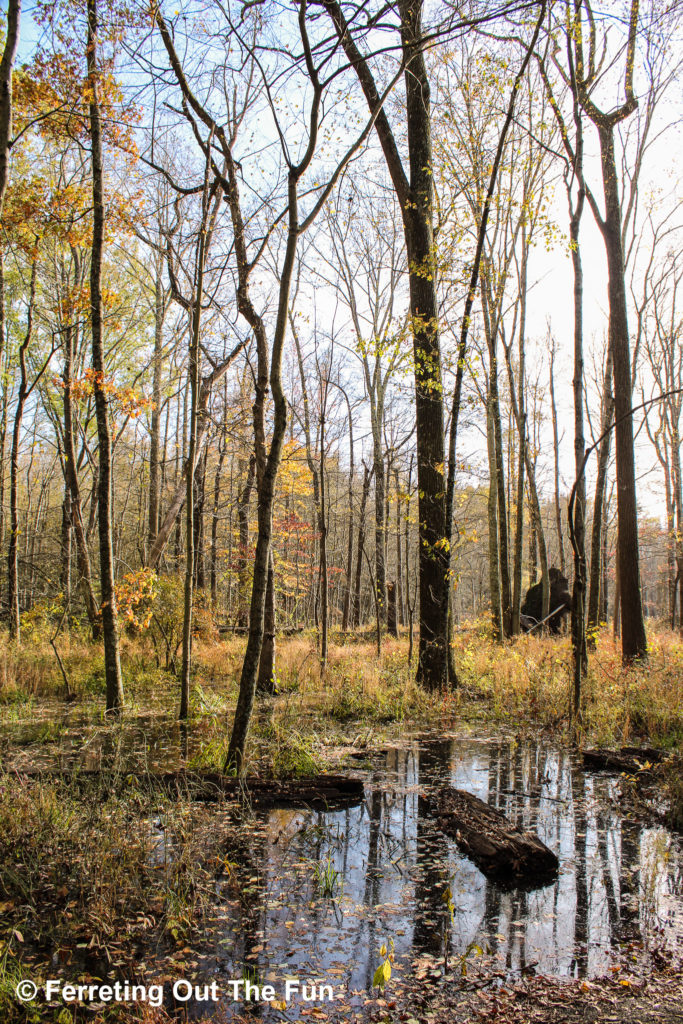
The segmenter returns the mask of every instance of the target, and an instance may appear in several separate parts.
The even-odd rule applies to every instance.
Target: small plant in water
[[[263,982],[256,967],[250,967],[244,966],[242,972],[242,979],[245,983],[245,1002],[252,1002],[252,997],[249,993],[249,986],[253,986],[259,990],[263,987]]]
[[[389,939],[389,946],[383,943],[379,950],[381,962],[375,972],[373,979],[373,986],[379,988],[383,993],[392,973],[392,965],[394,961],[394,944],[393,939]]]
[[[458,964],[463,978],[467,975],[467,961],[470,956],[479,956],[483,955],[483,950],[481,946],[474,942],[470,942],[463,953],[455,959]]]
[[[328,854],[324,862],[317,862],[314,867],[314,881],[317,889],[321,896],[328,898],[333,898],[338,889],[340,896],[343,890],[343,878],[340,872],[335,869],[330,854]]]

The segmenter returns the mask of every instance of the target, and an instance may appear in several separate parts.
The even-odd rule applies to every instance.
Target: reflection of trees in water
[[[588,828],[586,814],[586,789],[584,776],[576,767],[572,771],[572,798],[570,806],[573,810],[574,828],[574,890],[575,896],[574,919],[574,953],[571,972],[575,977],[586,977],[588,962],[588,912],[587,845]]]
[[[619,937],[622,941],[637,937],[639,933],[638,920],[640,861],[640,839],[641,829],[639,825],[625,817],[621,823],[621,857],[619,877],[620,891],[620,918]]]
[[[365,876],[362,901],[367,909],[367,925],[359,923],[358,934],[366,941],[358,943],[358,961],[364,964],[364,986],[371,991],[374,972],[379,962],[377,958],[379,947],[390,938],[391,927],[378,926],[377,908],[382,904],[382,887],[386,879],[395,869],[391,863],[392,857],[397,854],[402,858],[408,847],[410,835],[410,803],[415,799],[414,794],[409,795],[406,791],[416,780],[415,757],[413,751],[396,749],[387,753],[387,770],[396,780],[397,791],[374,789],[366,802],[368,821],[367,831],[368,839]]]
[[[380,896],[381,877],[380,852],[380,833],[382,813],[382,792],[375,789],[371,794],[368,802],[369,818],[369,828],[368,849],[364,892],[363,901],[370,911],[368,919],[368,953],[365,966],[365,988],[371,990],[375,959],[377,952],[378,941],[375,915],[372,911],[381,901]]]
[[[421,795],[418,799],[416,833],[416,873],[414,889],[414,906],[413,945],[417,951],[439,957],[443,955],[446,942],[450,947],[451,937],[451,920],[443,897],[449,882],[448,868],[449,858],[449,845],[446,836],[436,828],[427,799]],[[449,776],[453,743],[447,740],[426,744],[420,749],[419,762],[419,781],[422,786],[434,785]]]
[[[672,936],[683,936],[683,905],[680,898],[683,893],[682,861],[676,855],[676,851],[671,835],[660,827],[644,829],[640,838],[640,925],[642,932],[646,934],[655,929],[670,928]]]
[[[259,954],[256,959],[247,959],[252,949],[268,942],[265,876],[265,871],[268,860],[268,843],[266,831],[260,828],[254,830],[252,822],[247,821],[243,831],[238,831],[231,838],[229,848],[224,851],[224,857],[238,865],[240,879],[249,882],[239,886],[239,926],[234,935],[231,978],[237,979],[244,977],[263,984],[263,976],[268,969],[267,954]],[[252,1017],[263,1017],[266,1004],[253,1002],[243,1004],[240,1011]]]
[[[497,742],[491,744],[441,741],[389,753],[386,767],[373,777],[373,789],[362,806],[331,815],[295,814],[308,825],[308,839],[298,835],[291,814],[285,826],[294,856],[290,859],[274,837],[283,819],[273,820],[269,863],[265,873],[279,906],[265,920],[262,890],[243,897],[241,934],[236,939],[236,976],[254,944],[264,942],[259,928],[269,926],[271,946],[259,955],[259,967],[263,973],[281,950],[292,953],[295,934],[285,931],[282,899],[297,912],[301,949],[291,961],[292,968],[305,971],[310,949],[318,966],[341,963],[352,986],[370,989],[381,943],[394,936],[398,955],[426,953],[441,960],[445,941],[456,956],[464,953],[471,941],[492,946],[506,971],[516,972],[538,961],[538,971],[584,976],[606,969],[609,946],[623,934],[624,922],[638,928],[637,896],[649,895],[649,904],[639,903],[642,929],[663,906],[671,885],[661,845],[653,839],[646,843],[640,826],[622,820],[612,800],[614,781],[585,774],[573,755],[531,743]],[[455,852],[452,842],[438,830],[425,799],[416,792],[451,780],[501,809],[518,827],[533,830],[561,856],[562,868],[555,884],[538,890],[505,892],[487,881],[470,861]],[[294,862],[325,861],[327,852],[344,878],[344,898],[336,915],[331,901],[314,899],[311,871]],[[257,876],[260,850],[249,837],[250,850],[239,857],[246,877]],[[452,926],[443,895],[450,884],[454,895],[455,920]],[[623,904],[630,895],[634,899],[635,919]],[[401,910],[397,917],[388,904]]]

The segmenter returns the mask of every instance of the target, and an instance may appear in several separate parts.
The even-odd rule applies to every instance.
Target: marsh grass
[[[230,852],[243,841],[243,832],[227,815],[183,799],[169,801],[143,779],[132,786],[124,776],[112,786],[73,779],[68,784],[14,773],[0,773],[0,1012],[2,1021],[59,1020],[58,1011],[41,1006],[33,1018],[31,1005],[21,1007],[13,996],[17,980],[32,977],[38,984],[62,965],[70,976],[79,971],[102,977],[114,965],[131,964],[146,951],[158,961],[186,952],[207,933],[207,910],[214,906],[217,865],[230,858],[240,885],[239,855]],[[131,1010],[129,1019],[164,1020],[164,1016],[141,1017]]]
[[[56,1021],[59,1011],[18,1006],[12,992],[18,976],[38,978],[48,955],[65,955],[96,973],[142,949],[153,949],[155,962],[193,944],[207,930],[207,910],[215,893],[217,863],[246,900],[253,868],[244,841],[244,822],[229,824],[218,808],[204,808],[183,798],[169,801],[141,776],[131,785],[122,740],[133,727],[131,711],[151,713],[163,731],[177,716],[178,680],[157,666],[151,643],[126,637],[122,649],[127,708],[121,724],[104,723],[101,650],[75,634],[58,639],[76,698],[75,704],[64,703],[63,683],[48,641],[38,636],[20,649],[0,638],[0,722],[5,726],[0,774],[0,1021]],[[460,684],[454,691],[426,693],[414,684],[415,665],[407,665],[407,637],[385,641],[381,659],[377,659],[373,639],[334,637],[327,666],[322,671],[313,634],[279,640],[277,659],[278,695],[258,701],[248,748],[248,770],[263,775],[306,776],[336,767],[349,747],[373,749],[399,730],[417,728],[438,732],[467,725],[479,731],[540,732],[568,740],[571,661],[569,639],[525,636],[503,645],[494,643],[486,624],[466,623],[457,628],[454,653]],[[610,633],[600,633],[590,659],[584,694],[584,741],[604,745],[645,742],[677,751],[683,739],[683,646],[679,638],[664,630],[650,632],[649,662],[626,669]],[[209,638],[196,640],[190,732],[196,744],[188,768],[222,768],[245,640]],[[116,786],[31,778],[11,769],[13,724],[36,726],[31,746],[20,748],[24,766],[45,756],[59,756],[71,712],[77,714],[85,742],[98,731],[111,737],[108,766],[118,775]],[[671,759],[672,824],[683,825],[683,788],[679,760]],[[116,1019],[161,1024],[165,1013],[142,1006]],[[331,861],[320,863],[320,893],[338,888]],[[31,936],[30,951],[14,935]]]
[[[277,696],[259,701],[248,754],[253,763],[275,774],[307,774],[322,767],[326,749],[364,731],[398,728],[407,723],[436,728],[453,727],[462,722],[485,723],[516,730],[543,730],[565,738],[569,736],[569,696],[571,684],[571,654],[569,637],[521,636],[503,645],[493,642],[487,623],[462,623],[456,630],[453,649],[460,684],[454,691],[427,693],[415,684],[415,666],[407,663],[407,638],[385,639],[381,659],[376,656],[374,641],[364,636],[351,643],[347,637],[333,634],[327,666],[321,669],[313,633],[279,639],[277,651]],[[649,631],[650,660],[629,668],[622,667],[619,647],[607,631],[599,633],[584,686],[583,740],[598,744],[647,742],[675,749],[683,742],[683,644],[671,631]],[[208,637],[195,642],[192,702],[193,721],[202,720],[203,745],[192,761],[196,767],[220,767],[236,697],[245,639]],[[50,716],[49,702],[63,700],[63,684],[49,642],[36,636],[33,643],[19,648],[0,640],[0,712],[3,722],[35,721],[37,715]],[[177,714],[178,679],[157,666],[149,639],[125,637],[121,647],[128,713]],[[79,713],[101,716],[104,693],[102,651],[79,637],[62,636],[59,649],[71,679]]]

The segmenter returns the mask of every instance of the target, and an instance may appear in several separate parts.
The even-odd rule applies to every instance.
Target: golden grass
[[[465,720],[567,732],[572,676],[570,638],[522,636],[504,644],[495,643],[485,622],[462,623],[455,632],[453,648],[460,686],[449,693],[427,693],[415,684],[415,663],[407,665],[408,638],[384,639],[381,659],[377,657],[374,640],[363,638],[355,642],[333,637],[326,667],[322,669],[314,632],[278,640],[276,669],[277,699],[266,704],[271,726],[315,729],[318,733],[353,722],[368,724],[413,721],[434,726]],[[674,747],[683,742],[683,641],[667,629],[649,632],[649,661],[624,669],[618,645],[606,630],[598,636],[584,684],[583,721],[585,739],[598,743],[648,741]],[[63,681],[48,640],[37,637],[18,648],[0,637],[0,706],[18,706],[30,700],[32,707],[63,692]],[[196,639],[194,654],[195,711],[199,714],[230,715],[236,699],[245,640],[242,636],[218,640]],[[154,650],[146,638],[123,638],[122,659],[127,700],[135,710],[173,711],[177,698],[178,681],[157,666]],[[60,652],[78,699],[101,703],[104,690],[102,650],[80,637],[59,636]]]

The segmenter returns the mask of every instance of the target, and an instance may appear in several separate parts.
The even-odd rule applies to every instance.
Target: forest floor
[[[235,866],[245,855],[243,825],[232,820],[229,811],[160,798],[138,779],[122,793],[96,788],[79,794],[63,780],[29,781],[26,770],[62,764],[114,768],[124,780],[131,768],[218,770],[223,764],[244,640],[221,640],[208,629],[197,638],[190,724],[186,731],[175,723],[178,680],[162,667],[166,654],[149,636],[124,638],[122,650],[127,707],[121,724],[103,721],[103,656],[84,638],[60,636],[57,642],[72,698],[65,700],[63,676],[41,622],[34,623],[18,648],[0,640],[0,732],[0,1018],[4,1021],[164,1021],[164,1010],[111,1010],[99,1017],[16,1003],[13,990],[23,966],[39,965],[39,949],[53,948],[64,960],[75,950],[95,975],[102,970],[102,949],[109,964],[139,966],[140,950],[155,935],[170,965],[192,956],[193,936],[204,927],[218,857],[230,885],[245,885]],[[460,685],[448,693],[427,694],[415,685],[406,638],[385,638],[380,659],[371,634],[333,637],[327,666],[321,669],[313,633],[280,639],[278,646],[277,695],[258,702],[248,752],[248,772],[261,777],[300,778],[331,771],[351,771],[371,767],[376,754],[407,733],[540,736],[567,748],[572,741],[568,712],[571,675],[569,639],[525,636],[503,646],[492,643],[485,625],[474,623],[457,630],[455,657]],[[631,973],[576,983],[529,977],[496,989],[486,982],[402,992],[401,998],[370,1001],[362,1019],[432,1024],[466,1021],[653,1024],[683,1020],[683,978],[680,965],[666,958],[652,958]],[[625,786],[638,813],[650,813],[667,789],[673,826],[683,826],[683,641],[666,630],[651,630],[648,665],[622,668],[618,646],[607,632],[598,636],[585,685],[582,746],[652,745],[670,752],[657,782],[654,802],[642,802],[637,778]],[[139,826],[161,817],[169,834],[182,837],[182,855],[174,863],[172,879],[149,863],[149,836]],[[322,1010],[301,1020],[326,1018]]]

